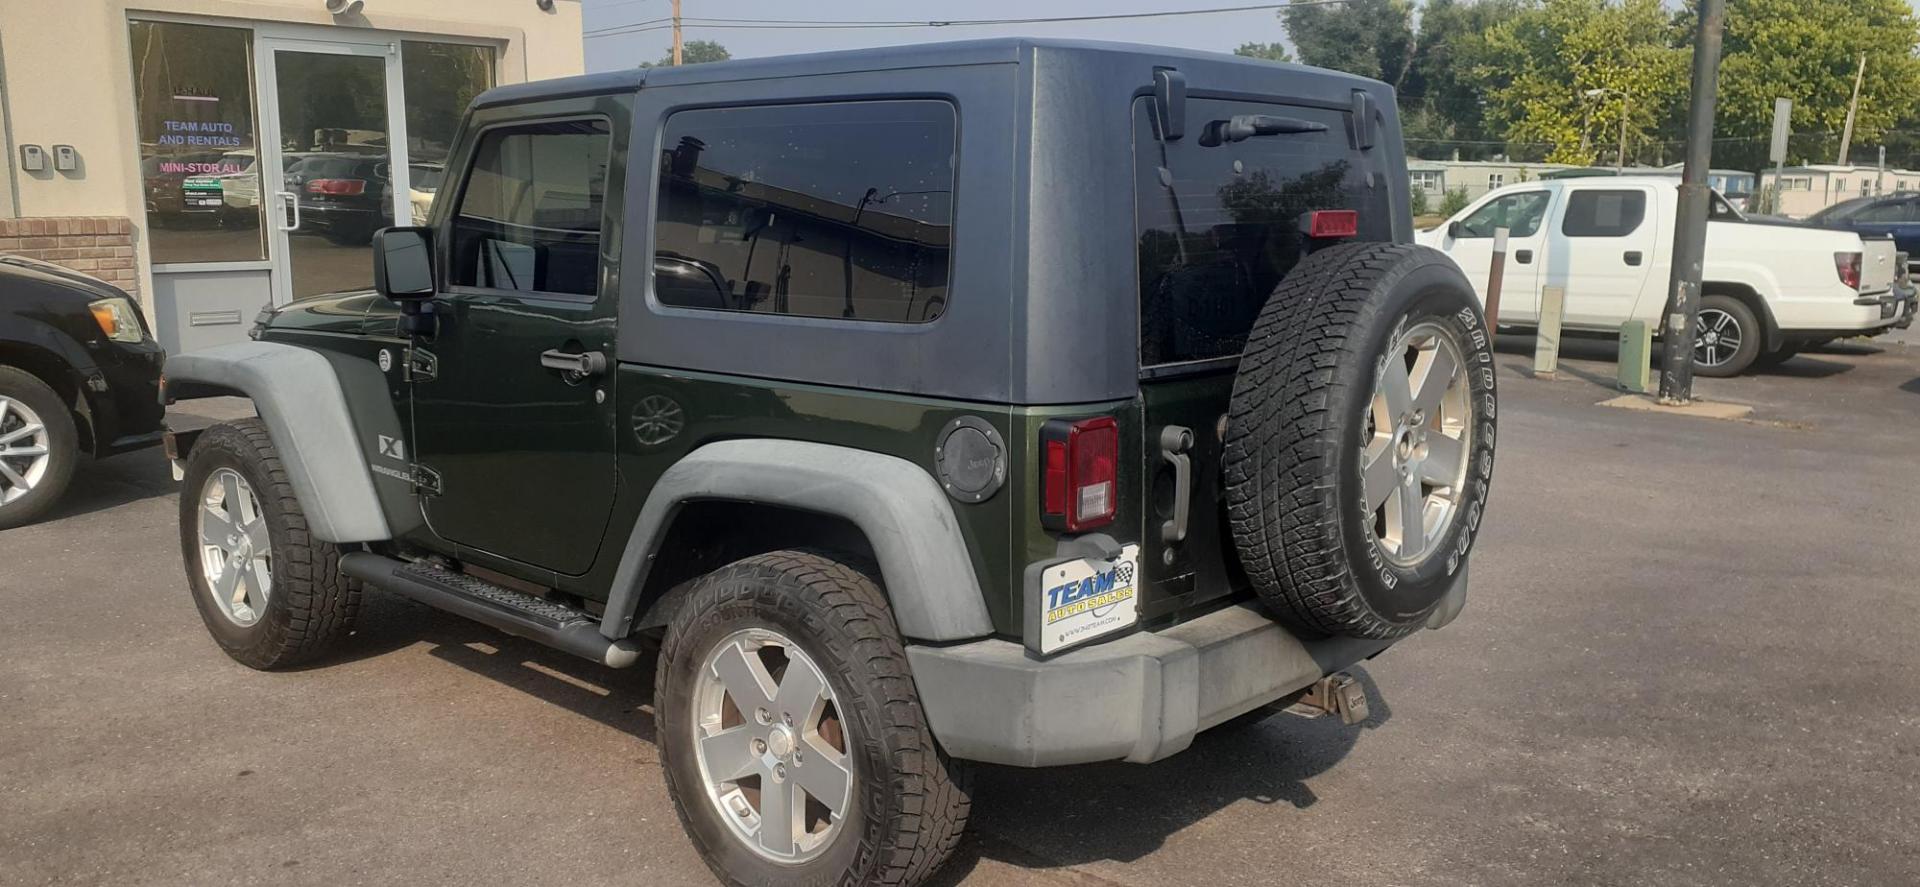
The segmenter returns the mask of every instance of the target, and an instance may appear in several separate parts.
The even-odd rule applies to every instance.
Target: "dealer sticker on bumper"
[[[1133,625],[1137,622],[1139,546],[1127,545],[1116,560],[1078,559],[1045,567],[1038,599],[1038,651],[1043,654],[1050,654]]]

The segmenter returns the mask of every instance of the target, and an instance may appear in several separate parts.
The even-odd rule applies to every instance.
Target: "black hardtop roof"
[[[472,107],[479,108],[572,97],[637,91],[649,85],[668,86],[902,69],[1021,63],[1030,59],[1035,51],[1104,57],[1107,61],[1131,56],[1147,67],[1188,62],[1290,70],[1317,79],[1346,80],[1354,85],[1386,89],[1385,83],[1325,69],[1197,50],[1117,42],[1019,37],[1006,37],[775,56],[690,65],[631,69],[508,85],[489,90],[476,98]]]

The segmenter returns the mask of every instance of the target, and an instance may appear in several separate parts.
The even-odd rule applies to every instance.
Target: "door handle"
[[[1163,459],[1174,469],[1175,485],[1172,518],[1161,524],[1161,539],[1165,545],[1177,545],[1184,542],[1188,534],[1192,480],[1191,460],[1188,454],[1194,444],[1192,430],[1179,426],[1167,426],[1162,429],[1159,442]],[[1169,564],[1173,555],[1170,550],[1167,554]]]
[[[283,191],[277,194],[286,205],[281,212],[281,230],[290,233],[300,230],[302,223],[298,195],[293,192]],[[291,225],[287,224],[288,211],[287,207],[291,207]]]
[[[556,350],[546,350],[540,356],[540,362],[543,368],[563,371],[576,378],[583,378],[598,375],[604,372],[607,366],[606,356],[602,352],[592,351],[577,353],[569,353]]]
[[[1638,266],[1642,264],[1644,254],[1640,251],[1627,251],[1623,257],[1626,264],[1630,266]]]
[[[1531,264],[1534,254],[1532,249],[1520,249],[1515,252],[1515,261],[1519,264]]]

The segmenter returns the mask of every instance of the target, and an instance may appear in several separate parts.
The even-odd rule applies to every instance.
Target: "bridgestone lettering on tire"
[[[849,557],[816,551],[780,551],[743,559],[697,580],[667,630],[657,667],[654,709],[664,775],[683,825],[708,865],[728,885],[917,885],[948,857],[959,840],[969,809],[966,769],[936,747],[917,697],[901,639],[872,567]],[[769,799],[790,797],[795,787],[804,789],[802,825],[762,840],[769,824],[787,825]],[[824,763],[851,782],[808,781],[809,770]]]
[[[1381,639],[1397,638],[1418,629],[1450,590],[1474,541],[1492,477],[1497,389],[1490,337],[1477,298],[1457,267],[1440,252],[1407,244],[1344,244],[1317,251],[1302,261],[1268,299],[1248,340],[1233,390],[1224,454],[1229,527],[1244,570],[1265,605],[1286,623],[1308,633]]]

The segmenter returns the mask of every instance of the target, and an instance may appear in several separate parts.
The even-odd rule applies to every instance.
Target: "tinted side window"
[[[1188,100],[1188,137],[1164,143],[1157,138],[1152,102],[1144,97],[1134,103],[1135,190],[1140,312],[1140,357],[1143,368],[1235,356],[1242,350],[1259,311],[1281,280],[1310,252],[1344,241],[1309,238],[1300,221],[1313,210],[1355,210],[1358,216],[1357,241],[1391,241],[1393,216],[1381,150],[1362,152],[1349,147],[1347,111],[1205,98]],[[1256,137],[1234,142],[1211,136],[1235,116],[1250,114],[1282,116],[1324,126],[1322,130]]]
[[[1634,233],[1644,220],[1647,196],[1641,191],[1618,191],[1582,190],[1571,193],[1561,232],[1570,237],[1619,237]]]
[[[450,281],[453,285],[592,297],[597,293],[600,274],[600,240],[611,139],[608,125],[600,119],[546,122],[490,130],[483,135],[452,223]]]
[[[871,101],[865,102],[691,110],[673,114],[666,124],[655,240],[654,291],[660,303],[679,307],[891,322],[923,323],[941,316],[948,302],[957,121],[951,104],[940,101]]]
[[[1533,191],[1507,195],[1494,200],[1480,208],[1462,222],[1461,239],[1492,238],[1499,227],[1508,227],[1511,238],[1529,237],[1538,231],[1545,216],[1550,197],[1547,191]]]

